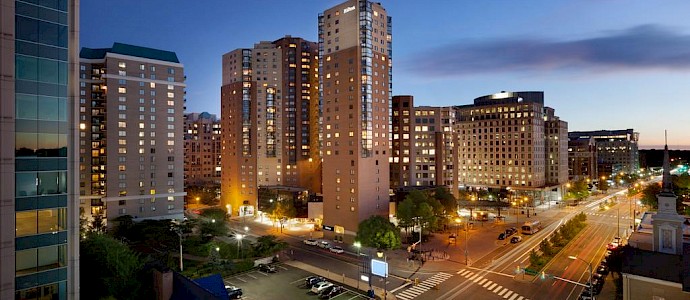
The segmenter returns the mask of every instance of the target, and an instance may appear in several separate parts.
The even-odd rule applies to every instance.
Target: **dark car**
[[[266,264],[260,264],[258,267],[259,271],[265,272],[268,273],[273,273],[277,272],[276,268],[270,265]]]
[[[229,297],[229,299],[240,299],[243,294],[242,289],[234,286],[228,286],[226,285],[225,287]]]
[[[591,294],[589,289],[585,288],[579,296],[578,300],[593,300],[594,298]]]
[[[513,243],[518,243],[522,241],[522,237],[518,235],[519,236],[515,236],[511,238],[510,242]]]
[[[498,240],[505,240],[506,236],[507,237],[505,233],[500,233],[498,237]]]
[[[307,288],[311,288],[314,285],[320,282],[325,281],[325,278],[318,276],[310,276],[305,279],[305,285]]]
[[[604,281],[603,279],[593,279],[592,282],[593,289],[594,295],[599,295],[602,289],[603,289]]]
[[[343,287],[334,285],[322,291],[319,296],[320,299],[330,299],[340,294],[344,291]]]
[[[595,272],[599,274],[601,274],[605,276],[608,275],[609,271],[608,267],[605,265],[599,265],[596,270]]]

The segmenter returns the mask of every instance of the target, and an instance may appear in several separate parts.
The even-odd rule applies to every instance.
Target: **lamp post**
[[[240,234],[236,234],[235,237],[236,241],[237,239],[238,254],[238,258],[240,257],[241,251],[241,242],[244,237],[244,235]]]
[[[387,275],[388,277],[387,270],[386,271],[383,278],[384,279],[384,283],[383,287],[384,293],[383,300],[387,299]],[[384,258],[384,262],[388,263],[387,262],[387,258],[384,253],[383,250],[378,250],[377,253],[377,257],[380,258]]]
[[[179,239],[179,256],[180,256],[179,260],[180,272],[183,272],[184,268],[183,267],[183,260],[182,241],[182,232],[180,228],[178,227],[171,227],[171,231],[175,232],[178,235]]]
[[[569,259],[574,260],[580,260],[586,263],[587,263],[589,270],[589,284],[590,294],[593,298],[594,295],[593,290],[592,280],[593,270],[591,263],[583,259],[576,256],[569,256]]]

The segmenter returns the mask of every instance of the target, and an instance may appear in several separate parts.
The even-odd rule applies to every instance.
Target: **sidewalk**
[[[340,283],[347,286],[354,287],[365,293],[368,288],[368,283],[363,281],[358,280],[347,277],[343,274],[339,274],[310,265],[299,261],[293,260],[289,260],[284,263],[293,267],[298,268],[325,278],[335,283]],[[378,300],[379,299],[384,299],[384,291],[381,287],[373,286],[373,289]],[[397,298],[389,290],[386,297],[386,300],[394,300]]]

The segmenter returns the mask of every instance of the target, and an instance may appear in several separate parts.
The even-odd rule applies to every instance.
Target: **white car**
[[[316,246],[317,244],[317,240],[313,239],[305,239],[303,242],[304,244],[309,245]]]
[[[318,294],[322,291],[331,286],[334,284],[326,281],[324,281],[318,283],[311,288],[311,292]]]
[[[320,248],[327,249],[331,247],[329,243],[325,241],[321,241],[317,243]]]
[[[339,254],[344,253],[344,249],[338,246],[334,246],[329,249],[331,252]]]

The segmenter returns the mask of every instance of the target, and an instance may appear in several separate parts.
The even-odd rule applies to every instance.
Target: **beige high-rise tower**
[[[328,9],[319,15],[319,86],[321,91],[324,218],[325,237],[349,242],[353,240],[360,222],[374,215],[388,216],[389,194],[389,134],[391,90],[391,56],[392,50],[391,19],[380,4],[365,0],[350,0]]]

